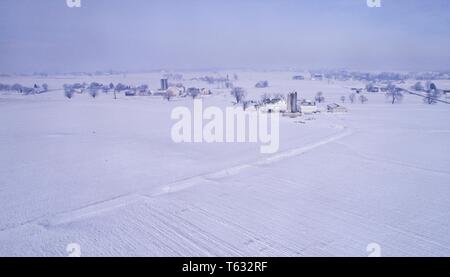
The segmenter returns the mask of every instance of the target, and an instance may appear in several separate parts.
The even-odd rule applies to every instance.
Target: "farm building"
[[[126,90],[125,92],[125,96],[136,96],[136,91],[134,90]]]
[[[184,93],[184,89],[181,87],[172,86],[170,87],[165,91],[169,94],[173,96],[179,96],[183,94]]]
[[[321,74],[313,74],[312,76],[312,80],[316,80],[320,81],[323,80],[324,76]]]
[[[327,105],[327,111],[333,113],[347,112],[347,109],[344,107],[335,103]]]
[[[285,112],[287,108],[287,104],[285,100],[278,98],[274,99],[271,99],[267,101],[260,106],[260,111],[265,112],[271,113],[272,112]]]
[[[300,104],[300,112],[303,114],[307,114],[316,113],[318,112],[318,108],[315,102],[313,101],[307,100],[303,100]]]
[[[351,88],[351,90],[359,94],[360,93],[364,90],[361,88]]]
[[[367,89],[368,92],[376,93],[380,92],[380,88],[378,87],[374,86]]]
[[[443,95],[444,95],[446,99],[450,99],[450,90],[443,90]]]
[[[205,88],[201,88],[200,90],[200,94],[203,95],[211,95],[212,93],[210,89]]]

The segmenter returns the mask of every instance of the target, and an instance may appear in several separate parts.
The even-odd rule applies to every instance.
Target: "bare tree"
[[[368,100],[368,98],[366,96],[362,95],[360,95],[359,99],[361,103],[362,104],[366,103]]]
[[[403,95],[400,91],[394,90],[393,91],[389,91],[386,93],[386,97],[391,100],[392,105],[393,104],[397,102],[397,103],[402,101],[403,97]]]
[[[356,94],[355,93],[351,93],[348,98],[349,98],[350,103],[352,103],[353,104],[355,100],[356,96]]]
[[[249,108],[251,104],[252,106],[253,102],[254,101],[242,101],[243,109],[244,111],[248,110],[246,109]]]
[[[73,88],[69,87],[65,87],[64,89],[64,93],[65,97],[68,97],[66,98],[71,99],[73,97],[74,93],[75,92]]]
[[[11,86],[11,90],[18,92],[22,92],[23,88],[23,86],[19,84],[15,83],[17,84],[15,84]]]
[[[341,96],[340,99],[342,103],[345,103],[346,99],[346,97],[345,96]]]
[[[234,98],[235,99],[235,103],[238,104],[242,102],[245,99],[246,93],[244,89],[240,87],[236,87],[231,90],[231,94]]]
[[[323,96],[323,92],[320,91],[319,93],[318,91],[315,98],[316,102],[320,103],[325,102],[325,97]]]
[[[115,91],[120,92],[124,90],[128,89],[128,86],[125,85],[121,83],[118,83],[115,87]]]
[[[418,83],[417,81],[413,87],[412,86],[413,90],[418,91],[423,91],[424,89],[424,85],[423,87],[422,82],[419,81]]]
[[[392,104],[396,103],[394,102],[399,102],[403,99],[403,95],[399,89],[399,88],[396,87],[395,86],[391,87],[388,87],[388,92],[386,93],[386,97],[391,100]]]
[[[268,93],[264,93],[261,97],[261,101],[262,103],[266,103],[271,100],[271,95]]]
[[[425,97],[424,98],[424,103],[429,104],[435,104],[439,101],[436,101],[439,99],[440,95],[439,91],[435,89],[430,89],[432,90],[428,90]]]
[[[94,87],[93,87],[89,89],[89,94],[95,99],[98,95],[98,89]]]

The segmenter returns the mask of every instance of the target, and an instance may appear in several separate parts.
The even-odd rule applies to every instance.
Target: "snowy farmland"
[[[84,256],[369,256],[368,245],[378,244],[382,256],[450,256],[450,104],[427,105],[417,96],[405,95],[402,103],[392,105],[382,93],[365,93],[367,103],[344,103],[348,113],[326,113],[326,104],[341,103],[341,96],[349,96],[351,86],[364,87],[363,83],[333,81],[291,80],[295,72],[244,72],[237,72],[239,79],[235,84],[248,90],[248,99],[259,99],[264,93],[283,94],[296,90],[302,98],[313,99],[318,91],[324,92],[325,102],[318,105],[320,113],[293,118],[280,117],[280,150],[273,154],[261,154],[257,143],[174,143],[170,137],[172,124],[171,111],[178,106],[193,107],[192,98],[174,98],[168,101],[156,96],[126,96],[120,93],[116,100],[111,93],[102,93],[94,99],[87,94],[77,94],[71,99],[64,97],[63,84],[79,82],[122,83],[134,85],[147,84],[152,88],[158,88],[161,73],[98,76],[0,77],[0,83],[32,85],[36,83],[48,83],[49,92],[29,96],[7,91],[0,94],[0,256],[68,256],[67,245],[76,242]],[[233,101],[228,90],[193,78],[217,73],[183,72],[185,86],[209,87],[213,95],[203,98],[203,105],[225,108]],[[259,80],[269,80],[268,88],[254,88]],[[450,81],[436,81],[437,87],[450,87]]]

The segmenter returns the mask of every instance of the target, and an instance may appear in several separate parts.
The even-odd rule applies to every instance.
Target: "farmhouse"
[[[260,111],[269,113],[276,112],[285,112],[287,108],[287,104],[286,101],[280,98],[276,98],[274,99],[270,99],[266,100],[262,105],[261,104]]]

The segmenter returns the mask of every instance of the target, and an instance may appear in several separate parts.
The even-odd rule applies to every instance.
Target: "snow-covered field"
[[[450,104],[425,105],[419,97],[406,94],[401,104],[391,105],[382,94],[367,94],[368,103],[345,104],[349,111],[344,114],[323,113],[296,118],[281,117],[280,125],[280,151],[274,154],[261,154],[257,143],[206,144],[175,144],[170,137],[170,129],[175,122],[170,117],[172,109],[178,106],[192,107],[193,100],[188,98],[165,101],[160,97],[126,97],[120,94],[116,101],[111,94],[101,94],[95,100],[85,93],[68,100],[60,89],[64,83],[86,82],[123,83],[132,85],[149,84],[151,88],[159,87],[160,72],[114,76],[82,77],[0,77],[1,83],[29,85],[47,83],[52,91],[43,94],[26,96],[15,93],[1,93],[0,101],[0,256],[67,256],[66,246],[71,243],[80,244],[81,256],[368,256],[367,245],[375,243],[380,246],[382,256],[450,256]],[[320,90],[327,100],[320,108],[350,94],[350,86],[365,86],[357,82],[291,81],[292,72],[238,72],[239,80],[234,84],[248,89],[248,97],[258,100],[263,93],[287,93],[295,89],[303,98],[311,98]],[[211,87],[214,96],[203,98],[204,105],[224,107],[232,104],[228,90]],[[206,83],[188,79],[212,74],[203,72],[184,73],[185,86],[207,87]],[[271,87],[263,89],[253,88],[258,80],[268,80]],[[450,87],[450,82],[437,82],[438,87]]]

